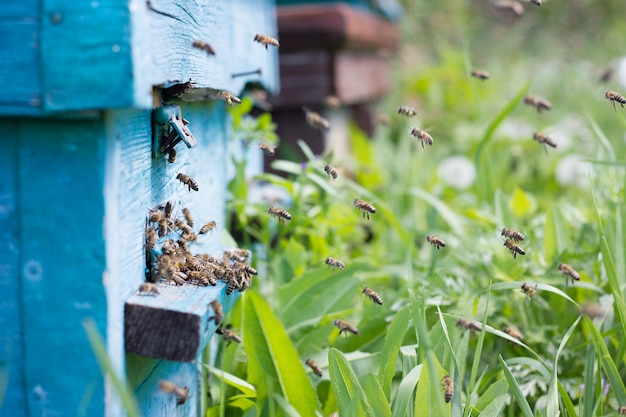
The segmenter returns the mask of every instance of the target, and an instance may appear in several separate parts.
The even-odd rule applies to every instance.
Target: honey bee
[[[332,180],[336,180],[338,176],[338,173],[336,169],[332,165],[328,164],[326,164],[324,168],[324,170],[328,176],[328,177],[334,179]]]
[[[517,330],[507,326],[502,327],[502,331],[513,338],[518,339],[516,340],[522,341],[523,339],[523,335]]]
[[[519,242],[524,240],[524,236],[520,233],[511,229],[506,228],[502,228],[504,229],[501,229],[501,236],[505,236],[507,238],[511,239],[516,242]]]
[[[338,97],[330,95],[328,96],[326,96],[324,101],[327,106],[333,108],[337,108],[341,106],[341,101]]]
[[[620,406],[616,411],[621,415],[625,415],[626,413],[626,406]]]
[[[179,173],[176,178],[177,179],[182,183],[187,186],[188,186],[188,191],[194,190],[195,191],[199,191],[199,189],[198,185],[193,178],[181,173]]]
[[[610,81],[613,77],[614,75],[614,71],[612,68],[608,68],[604,70],[603,70],[599,77],[598,76],[598,81],[602,83],[606,83]]]
[[[173,203],[172,203],[168,201],[163,208],[163,211],[165,218],[171,218],[173,211]]]
[[[314,374],[318,376],[318,377],[322,377],[323,374],[321,368],[311,359],[306,359],[305,364],[311,368]]]
[[[557,145],[550,137],[541,133],[536,132],[535,134],[534,132],[533,139],[535,140],[539,143],[544,145],[544,147],[547,152],[547,148],[545,148],[546,145],[556,149]]]
[[[150,252],[154,249],[156,242],[156,231],[152,228],[147,226],[146,231],[146,249],[149,253]]]
[[[175,149],[173,148],[171,148],[168,152],[168,162],[170,163],[174,163],[176,160],[177,153]]]
[[[242,260],[248,259],[250,256],[250,251],[246,249],[242,249],[239,248],[235,249],[234,248],[233,252],[237,257],[242,258],[244,259]]]
[[[274,148],[269,145],[265,143],[261,143],[260,142],[259,147],[266,155],[270,156],[274,156],[275,154],[275,148]]]
[[[608,90],[605,93],[605,98],[609,100],[612,104],[615,110],[616,110],[615,102],[619,103],[620,104],[622,108],[624,108],[624,104],[626,104],[626,98],[623,96],[615,92]]]
[[[222,321],[224,317],[223,308],[221,304],[218,300],[214,300],[209,304],[212,308],[214,313],[213,312],[214,315],[208,318],[209,321],[213,319],[216,325],[217,325]]]
[[[233,103],[240,104],[242,100],[238,97],[228,92],[224,91],[220,91],[218,94],[218,98],[223,100],[227,103],[229,107],[232,107]]]
[[[446,403],[449,403],[453,397],[454,392],[453,381],[450,375],[445,375],[442,380],[443,381],[444,389],[444,396]]]
[[[510,239],[506,239],[505,243],[504,241],[504,246],[512,253],[514,258],[519,254],[521,255],[525,255],[525,252],[523,248],[516,244],[514,240]]]
[[[172,394],[176,396],[177,401],[177,405],[182,405],[187,401],[189,393],[189,387],[182,387],[177,385],[170,381],[165,380],[161,380],[158,384],[161,391],[167,394]]]
[[[344,270],[345,268],[345,264],[341,261],[331,257],[327,257],[325,261],[326,264],[333,267],[333,272],[335,272],[335,268],[340,268],[338,269]]]
[[[490,78],[490,74],[488,72],[480,70],[472,70],[470,74],[473,77],[477,78],[481,80],[486,80]]]
[[[402,106],[398,108],[398,114],[404,115],[407,117],[412,117],[417,115],[417,111],[413,108],[406,106]]]
[[[216,228],[216,222],[214,221],[209,221],[209,222],[202,226],[199,232],[200,235],[203,235]]]
[[[445,247],[446,245],[444,241],[438,237],[432,234],[428,234],[426,238],[428,242],[439,250],[441,246],[442,247]]]
[[[226,341],[228,347],[232,342],[241,343],[242,343],[242,339],[233,331],[231,329],[232,326],[229,324],[225,327],[220,327],[216,329],[216,333],[222,335],[223,337]]]
[[[362,293],[366,295],[369,298],[376,304],[381,305],[383,304],[383,301],[379,294],[377,293],[373,290],[367,287],[363,287]]]
[[[532,287],[532,286],[525,282],[523,282],[520,287],[522,292],[527,296],[529,300],[536,295],[536,289]]]
[[[475,335],[475,332],[479,332],[482,331],[482,327],[480,324],[470,320],[466,319],[461,319],[461,318],[457,320],[457,326],[464,328],[470,331],[472,335]]]
[[[259,43],[263,45],[267,50],[270,44],[271,45],[278,47],[280,46],[278,40],[272,37],[266,35],[260,34],[256,34],[254,38],[254,41]]]
[[[184,217],[189,227],[193,227],[194,225],[194,220],[189,209],[187,208],[183,208],[182,211]]]
[[[523,16],[525,10],[523,4],[517,1],[509,0],[498,0],[493,3],[495,10],[499,12],[506,17],[509,17],[515,20]]]
[[[210,283],[207,272],[203,270],[198,271],[196,270],[192,270],[188,272],[189,279],[190,281],[202,286],[208,286]],[[211,285],[216,285],[218,281],[213,281],[216,283]]]
[[[177,218],[174,222],[176,227],[180,230],[183,231],[183,236],[186,236],[190,241],[189,237],[193,236],[194,234],[192,227],[181,220]]]
[[[552,104],[548,100],[544,98],[539,96],[528,95],[524,97],[524,104],[537,108],[536,109],[539,113],[543,110],[548,110],[548,111],[552,109]]]
[[[530,2],[531,3],[538,6],[542,5],[542,1],[544,0],[529,0]]]
[[[583,305],[581,309],[581,313],[593,319],[603,317],[607,314],[606,313],[600,304],[596,302],[588,303]]]
[[[268,214],[274,217],[278,218],[279,222],[283,224],[285,224],[287,220],[291,220],[292,218],[291,214],[285,210],[271,206],[268,210]]]
[[[305,107],[303,107],[305,114],[306,121],[311,127],[322,130],[329,130],[330,126],[329,121],[318,113],[311,110]]]
[[[416,137],[420,142],[423,149],[425,143],[430,146],[432,146],[433,142],[433,140],[432,136],[425,131],[417,128],[413,127],[410,132],[412,136]]]
[[[159,291],[157,285],[153,283],[145,282],[140,285],[138,291],[140,296],[141,295],[158,295]]]
[[[204,41],[200,40],[195,40],[192,45],[196,48],[205,51],[209,55],[215,55],[215,50],[213,49],[211,45]]]
[[[356,327],[349,323],[343,320],[338,319],[334,321],[334,325],[340,330],[339,333],[340,334],[344,331],[350,332],[354,334],[354,335],[358,335],[358,331]]]
[[[362,211],[363,216],[364,218],[366,217],[369,221],[370,219],[370,213],[373,214],[377,213],[375,208],[372,204],[359,199],[354,199],[353,204],[353,206]]]
[[[578,272],[568,264],[562,262],[558,264],[558,268],[566,278],[566,286],[568,285],[569,279],[570,277],[571,279],[572,285],[574,285],[574,281],[578,281],[580,280],[580,276]]]

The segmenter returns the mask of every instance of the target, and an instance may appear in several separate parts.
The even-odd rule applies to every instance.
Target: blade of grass
[[[391,417],[391,410],[388,399],[386,398],[381,386],[379,383],[377,378],[372,374],[367,374],[360,377],[360,382],[363,388],[365,395],[373,411],[375,417]]]
[[[400,383],[392,404],[392,415],[395,417],[404,417],[411,414],[407,413],[409,405],[412,399],[416,384],[420,378],[423,365],[421,364],[415,367],[402,379]]]
[[[614,162],[616,159],[615,153],[611,144],[608,138],[604,134],[598,125],[593,117],[587,112],[585,112],[585,116],[587,119],[594,133],[600,141],[603,146],[607,152],[609,159]]]
[[[564,335],[557,350],[554,361],[553,369],[548,389],[546,409],[546,415],[551,416],[558,417],[560,413],[559,406],[559,397],[557,384],[558,380],[558,368],[559,370],[558,362],[560,355],[565,347],[575,329],[580,321],[580,316],[579,316]]]
[[[355,415],[353,412],[356,407],[356,416],[368,415],[374,417],[373,412],[368,403],[364,391],[353,370],[345,357],[340,351],[335,348],[331,348],[328,355],[330,380],[333,387],[339,408],[340,415],[345,416]]]
[[[460,216],[442,201],[426,191],[419,188],[412,188],[408,190],[408,194],[419,198],[425,201],[432,206],[449,226],[454,233],[460,236],[465,233],[465,227],[463,218]]]
[[[578,415],[572,402],[569,394],[563,386],[559,380],[558,385],[558,389],[560,396],[560,398],[564,405],[567,412],[566,415],[569,416],[576,416]],[[588,414],[589,416],[594,415],[592,414]]]
[[[410,311],[408,306],[397,313],[391,323],[387,332],[381,356],[381,362],[378,374],[378,378],[386,398],[390,399],[392,379],[395,373],[395,365],[397,361],[398,353],[406,332],[410,317]]]
[[[524,417],[534,417],[532,410],[521,389],[503,358],[499,354],[498,359],[500,363],[505,377],[511,390],[513,397],[516,401]]]
[[[587,351],[585,359],[583,396],[582,400],[583,404],[583,411],[582,415],[591,416],[595,401],[594,394],[595,373],[596,354],[593,343],[587,346]]]
[[[505,403],[508,392],[509,386],[506,380],[500,379],[489,386],[482,396],[478,398],[478,399],[474,407],[478,410],[485,410],[488,405],[495,401],[499,403],[502,399]],[[483,417],[483,412],[479,415]]]
[[[278,406],[284,413],[283,415],[289,417],[299,417],[301,416],[294,407],[281,396],[275,393],[272,397]]]
[[[621,280],[618,278],[616,269],[612,254],[607,240],[605,236],[601,236],[600,241],[603,265],[604,265],[606,271],[614,301],[615,310],[619,319],[622,329],[623,334],[626,334],[626,305],[621,288],[623,288],[623,277]]]
[[[220,380],[223,381],[230,386],[236,388],[249,397],[256,397],[256,388],[252,385],[246,381],[239,378],[229,373],[213,367],[204,363],[204,367],[207,369]]]

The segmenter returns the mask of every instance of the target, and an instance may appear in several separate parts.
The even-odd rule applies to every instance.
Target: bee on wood
[[[303,110],[305,113],[305,118],[307,123],[312,127],[317,129],[329,131],[330,127],[329,121],[318,113],[311,110],[303,106]]]
[[[573,268],[569,265],[565,263],[562,262],[558,264],[558,270],[562,272],[562,273],[566,278],[566,286],[568,285],[569,279],[570,277],[571,279],[572,285],[574,285],[574,281],[579,281],[580,279],[580,274]]]
[[[383,304],[383,301],[379,294],[373,290],[367,287],[363,287],[362,293],[364,294],[369,298],[376,304],[381,305]]]
[[[275,154],[275,148],[274,148],[269,145],[265,143],[261,143],[260,142],[259,147],[266,155],[270,156],[274,156]]]
[[[362,211],[363,216],[364,218],[366,217],[369,221],[370,219],[370,213],[373,214],[377,213],[375,208],[372,204],[359,199],[354,199],[353,204],[353,206]]]
[[[199,285],[204,286],[208,286],[210,283],[208,278],[208,274],[206,271],[202,270],[198,271],[197,270],[193,270],[188,272],[188,275],[190,282],[196,283]],[[217,285],[217,281],[216,280],[213,285]]]
[[[209,221],[209,222],[202,226],[199,232],[200,235],[203,235],[215,229],[216,227],[216,222],[214,221]]]
[[[195,40],[192,45],[196,48],[205,51],[209,55],[215,55],[215,50],[213,49],[211,45],[204,41],[200,40]]]
[[[233,103],[240,104],[242,100],[238,97],[228,92],[224,91],[220,91],[218,94],[218,98],[225,101],[228,105],[230,107],[232,107]]]
[[[150,252],[154,249],[156,242],[156,231],[152,228],[147,226],[146,231],[146,249],[149,253]]]
[[[168,162],[170,163],[174,163],[176,160],[177,153],[175,149],[173,148],[171,148],[168,152]]]
[[[442,247],[445,247],[446,245],[444,241],[438,237],[432,234],[428,234],[426,238],[428,242],[439,250],[441,246]]]
[[[473,77],[482,80],[486,80],[490,78],[490,74],[488,72],[480,70],[472,70],[470,74]]]
[[[229,324],[225,327],[220,327],[216,329],[216,333],[222,335],[222,336],[226,341],[228,347],[232,342],[241,343],[242,343],[242,339],[233,331],[231,329],[232,326]]]
[[[171,218],[173,211],[173,202],[172,204],[169,200],[162,209],[163,209],[163,211],[165,218]]]
[[[234,254],[241,259],[245,260],[249,258],[250,256],[250,251],[246,249],[235,248],[233,251]]]
[[[547,153],[547,149],[546,145],[556,149],[557,145],[549,136],[548,136],[538,132],[534,133],[533,138],[535,140],[539,143],[544,145],[544,150],[545,148]]]
[[[478,332],[482,331],[482,327],[480,324],[470,320],[466,319],[461,319],[461,318],[457,320],[457,326],[464,328],[470,331],[473,336],[477,332]]]
[[[615,92],[608,90],[605,93],[605,98],[609,100],[613,106],[616,111],[616,107],[615,104],[616,102],[620,104],[622,108],[624,108],[624,104],[626,104],[626,98],[623,96]]]
[[[586,303],[581,307],[581,313],[587,316],[592,319],[604,317],[606,313],[600,304],[596,302]]]
[[[524,249],[515,243],[515,241],[511,239],[506,239],[505,243],[504,241],[504,246],[513,254],[514,260],[518,254],[521,255],[525,255],[525,253]]]
[[[177,229],[182,231],[183,232],[183,236],[186,236],[190,241],[189,237],[193,236],[194,234],[192,227],[191,227],[180,219],[176,219],[174,222]]]
[[[523,102],[527,105],[535,108],[540,114],[543,109],[548,111],[552,109],[552,104],[546,99],[540,96],[526,95]]]
[[[280,46],[278,40],[272,37],[266,35],[260,34],[256,34],[254,38],[254,41],[259,43],[263,45],[267,50],[270,44],[271,45],[278,47]]]
[[[145,282],[140,285],[138,291],[139,295],[158,295],[159,291],[157,285],[153,283]]]
[[[179,173],[176,178],[177,179],[182,183],[187,186],[188,186],[188,191],[194,190],[195,191],[199,191],[199,189],[198,185],[194,179],[184,174],[180,173]]]
[[[354,335],[358,335],[358,330],[356,327],[349,323],[343,320],[338,319],[334,321],[334,325],[340,330],[339,333],[340,334],[344,331],[350,332],[354,334]]]
[[[516,242],[519,242],[524,240],[524,236],[520,233],[514,230],[506,228],[502,228],[504,229],[501,229],[501,236],[511,239]]]
[[[268,214],[274,217],[278,218],[279,222],[283,224],[285,224],[287,220],[291,220],[292,219],[292,215],[288,212],[285,210],[271,206],[268,210]]]
[[[166,380],[161,380],[158,384],[161,391],[167,394],[172,394],[176,396],[177,401],[177,405],[182,405],[187,401],[189,393],[189,387],[182,387],[177,385],[170,381]]]
[[[502,327],[502,331],[513,338],[518,339],[516,340],[522,341],[523,339],[523,335],[517,330],[507,326]]]
[[[209,321],[213,319],[216,325],[217,325],[223,320],[224,316],[223,308],[221,304],[218,300],[214,300],[209,304],[212,308],[214,313],[213,312],[214,315],[208,318]]]
[[[406,106],[402,106],[398,108],[398,113],[407,117],[412,117],[417,115],[417,111],[413,108]]]
[[[336,180],[338,176],[338,173],[336,169],[332,165],[328,164],[326,164],[324,168],[324,170],[328,176],[328,177],[334,179],[332,180]]]
[[[318,377],[322,377],[323,374],[321,368],[311,359],[306,359],[305,364],[311,368],[314,374],[318,376]]]
[[[529,300],[536,295],[536,289],[532,287],[532,286],[525,282],[523,282],[520,287],[522,292],[526,295]]]
[[[444,389],[444,396],[446,403],[449,403],[453,397],[454,392],[453,381],[450,375],[445,375],[442,380],[443,381]]]
[[[424,149],[424,144],[426,144],[430,146],[432,146],[433,142],[433,140],[432,136],[425,131],[418,128],[413,127],[410,132],[412,136],[416,137],[420,142],[423,149]]]
[[[183,208],[182,211],[184,217],[189,227],[193,227],[194,225],[194,220],[189,209],[187,208]]]
[[[345,264],[341,261],[331,257],[327,257],[325,261],[326,264],[333,267],[333,272],[335,272],[335,268],[340,268],[338,269],[344,270],[345,268]]]

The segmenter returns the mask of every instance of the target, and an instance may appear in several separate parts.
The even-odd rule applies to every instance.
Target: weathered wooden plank
[[[41,65],[39,69],[42,78],[43,108],[48,112],[75,110],[119,108],[133,105],[133,72],[130,47],[130,25],[128,0],[105,0],[68,3],[64,0],[41,0]]]
[[[334,67],[335,95],[340,99],[342,103],[347,104],[370,102],[380,98],[390,89],[390,72],[388,59],[377,55],[348,51],[340,51],[335,54]]]
[[[104,202],[103,192],[104,128],[101,120],[35,120],[19,119],[18,185],[18,202],[21,214],[19,223],[21,252],[20,265],[22,269],[22,292],[24,372],[29,415],[76,415],[79,411],[90,416],[101,415],[104,408],[104,387],[102,375],[83,330],[81,322],[86,317],[93,317],[101,333],[105,335],[106,299],[103,284],[105,280],[105,246],[103,232]]]
[[[21,295],[19,264],[20,256],[18,190],[17,164],[18,146],[18,122],[12,120],[0,119],[0,129],[3,133],[3,152],[0,152],[0,385],[6,384],[6,391],[0,394],[1,399],[0,416],[7,417],[26,415],[26,401],[23,389],[24,383],[22,370],[23,365],[22,342],[22,321],[20,301]]]

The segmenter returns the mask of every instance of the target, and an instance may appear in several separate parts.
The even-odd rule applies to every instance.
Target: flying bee
[[[285,224],[287,220],[291,220],[292,219],[292,215],[288,212],[285,210],[275,207],[271,206],[268,210],[268,214],[274,217],[278,218],[279,222],[283,224]]]
[[[274,156],[275,154],[275,148],[274,148],[269,145],[265,143],[261,143],[260,142],[259,147],[266,155],[270,156]]]
[[[354,199],[353,202],[353,206],[362,211],[362,213],[364,218],[366,217],[369,221],[370,219],[370,213],[373,214],[377,213],[375,208],[372,204],[359,199]]]
[[[547,153],[547,150],[546,145],[556,149],[557,145],[549,136],[548,136],[538,132],[534,133],[533,138],[535,140],[539,143],[544,145],[544,150],[545,148]]]
[[[211,45],[204,41],[200,40],[195,40],[192,45],[196,48],[205,51],[209,55],[215,55],[215,50],[213,49]]]
[[[450,375],[445,375],[442,380],[444,387],[444,396],[446,403],[449,403],[453,397],[454,392],[453,381]]]
[[[208,318],[209,321],[213,319],[216,325],[217,325],[223,320],[224,316],[223,308],[219,301],[218,300],[214,300],[209,304],[212,308],[214,313],[213,312],[214,315]]]
[[[176,396],[177,401],[177,405],[182,405],[187,401],[189,393],[189,387],[182,387],[177,385],[170,381],[166,380],[161,380],[158,384],[161,391],[167,394],[172,394]]]
[[[507,326],[502,327],[502,331],[513,338],[518,339],[516,340],[522,341],[523,339],[523,335],[517,330]]]
[[[614,75],[614,71],[612,68],[608,68],[604,70],[603,70],[599,77],[598,76],[598,81],[601,83],[606,83],[610,81],[613,77]]]
[[[544,0],[529,0],[529,2],[535,5],[540,6],[542,5],[542,1]]]
[[[225,101],[228,105],[230,107],[232,107],[233,103],[240,104],[242,100],[238,97],[226,91],[220,91],[218,94],[218,98]]]
[[[472,70],[470,74],[473,77],[482,80],[486,80],[490,78],[490,74],[488,72],[480,70]]]
[[[508,18],[514,21],[522,17],[525,10],[523,4],[517,1],[509,0],[497,0],[492,4],[496,12],[499,12],[503,17]]]
[[[446,245],[444,241],[438,237],[432,234],[428,234],[426,238],[428,242],[439,250],[441,246],[442,247],[445,247]]]
[[[615,104],[616,102],[620,104],[622,108],[624,108],[624,104],[626,104],[626,98],[623,96],[613,91],[607,90],[605,93],[605,98],[609,100],[613,106],[616,111],[616,107]]]
[[[214,221],[209,221],[209,222],[202,226],[199,232],[200,235],[203,235],[216,228],[216,222]]]
[[[432,136],[425,131],[421,129],[413,127],[410,132],[412,136],[416,137],[420,142],[422,147],[423,149],[425,144],[432,146],[433,142],[433,140]]]
[[[364,294],[369,298],[376,304],[381,305],[383,304],[383,301],[379,294],[377,293],[373,290],[367,287],[363,287],[362,293]]]
[[[507,238],[511,239],[516,242],[519,242],[524,240],[524,236],[520,233],[514,230],[506,228],[502,228],[504,229],[501,229],[501,236],[505,236]]]
[[[341,101],[338,97],[331,95],[325,97],[324,102],[327,106],[333,108],[337,108],[341,106]]]
[[[187,223],[189,227],[193,227],[194,225],[194,220],[189,209],[188,208],[184,208],[183,207],[182,212]]]
[[[506,239],[505,243],[504,241],[504,246],[513,254],[514,260],[518,254],[521,255],[525,255],[525,253],[524,249],[515,243],[515,241],[511,239]]]
[[[311,359],[306,359],[305,364],[311,368],[314,374],[318,376],[318,377],[322,377],[323,374],[321,368]]]
[[[168,162],[170,163],[174,163],[176,160],[177,153],[175,149],[173,148],[171,148],[168,152]]]
[[[254,41],[259,43],[263,45],[267,50],[270,44],[271,45],[278,47],[280,46],[278,40],[272,37],[266,35],[260,34],[256,34],[254,38]]]
[[[216,329],[216,333],[222,335],[223,337],[226,341],[228,347],[232,342],[241,343],[242,343],[242,339],[233,331],[231,329],[232,326],[229,324],[225,327],[220,327]]]
[[[312,127],[320,130],[324,130],[329,131],[330,127],[329,121],[318,113],[311,110],[306,107],[303,107],[303,111],[305,112],[305,118],[307,123]]]
[[[482,331],[482,327],[480,324],[470,320],[466,319],[461,319],[461,318],[457,320],[457,326],[464,328],[470,331],[473,336],[477,332],[478,332]]]
[[[606,313],[600,304],[596,302],[589,303],[585,303],[581,309],[581,313],[587,316],[592,319],[604,317]]]
[[[338,176],[338,173],[336,169],[332,165],[328,164],[326,164],[324,168],[324,170],[328,176],[328,177],[334,179],[332,180],[336,180]]]
[[[331,257],[327,257],[325,261],[326,264],[333,267],[333,272],[335,272],[335,268],[340,268],[338,269],[344,270],[345,268],[345,264],[341,261]]]
[[[566,286],[568,285],[569,279],[570,277],[571,279],[572,285],[574,285],[574,280],[579,281],[580,279],[580,274],[573,268],[569,265],[565,263],[562,262],[558,264],[558,268],[566,278]]]
[[[536,289],[532,287],[532,286],[525,282],[523,282],[520,287],[522,292],[527,296],[529,300],[536,295]]]
[[[406,106],[402,106],[398,108],[398,114],[404,115],[407,117],[412,117],[417,115],[417,111],[413,108]]]
[[[180,182],[187,186],[188,186],[188,191],[194,190],[195,191],[199,191],[199,189],[198,185],[194,179],[184,174],[180,173],[179,173],[176,177]]]
[[[542,110],[548,110],[548,111],[552,109],[552,104],[546,99],[540,96],[526,95],[523,102],[527,105],[535,108],[540,114]]]
[[[334,325],[340,330],[339,333],[340,334],[344,331],[350,332],[354,334],[354,335],[358,335],[358,330],[356,327],[349,323],[343,320],[338,319],[334,321]]]
[[[617,413],[621,415],[626,415],[626,406],[621,406],[615,411],[619,412]]]
[[[159,291],[157,285],[153,283],[145,282],[140,285],[138,291],[139,295],[158,295]]]

